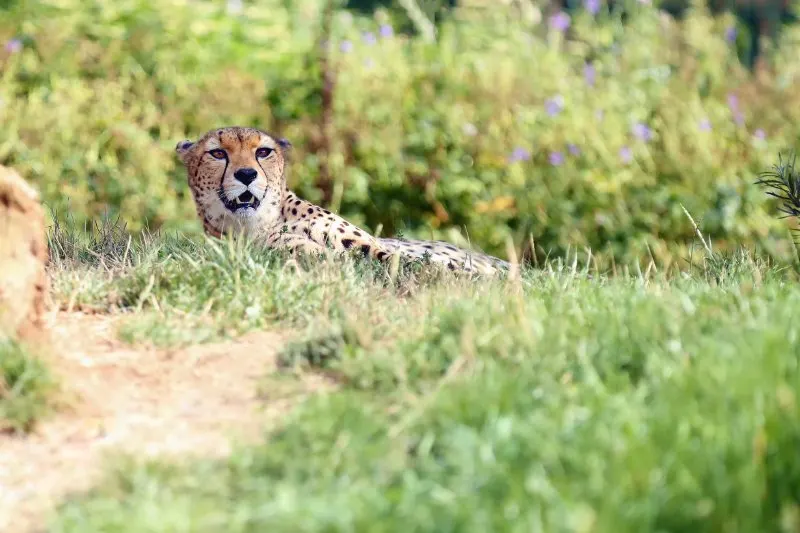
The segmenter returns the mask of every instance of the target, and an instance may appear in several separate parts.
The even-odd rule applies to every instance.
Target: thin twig
[[[698,226],[694,220],[684,206],[680,204],[684,212],[689,219],[697,235],[701,241],[704,247],[709,254],[712,254],[711,248],[706,242],[700,231]]]

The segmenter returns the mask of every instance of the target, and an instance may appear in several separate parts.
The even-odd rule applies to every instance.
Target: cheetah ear
[[[293,147],[291,143],[288,139],[284,138],[281,138],[276,141],[278,145],[284,152],[289,150]]]
[[[185,140],[178,143],[175,148],[176,152],[183,163],[186,163],[186,157],[191,148],[194,146],[194,143],[188,140]]]

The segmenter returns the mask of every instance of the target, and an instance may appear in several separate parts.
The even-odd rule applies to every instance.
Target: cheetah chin
[[[421,259],[450,269],[491,275],[508,269],[510,263],[494,257],[462,249],[443,241],[422,241],[374,237],[367,232],[325,209],[299,198],[286,187],[286,160],[291,144],[258,129],[242,127],[225,127],[209,131],[196,141],[183,141],[177,144],[176,151],[187,171],[188,183],[195,202],[197,213],[207,234],[216,237],[226,234],[244,233],[269,246],[308,253],[322,253],[331,248],[335,251],[356,251],[385,263],[397,254],[408,259]]]

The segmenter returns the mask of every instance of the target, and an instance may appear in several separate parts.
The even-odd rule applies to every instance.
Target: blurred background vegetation
[[[253,125],[288,137],[295,145],[289,185],[312,201],[321,202],[372,231],[465,242],[505,257],[508,238],[525,256],[591,255],[603,265],[655,258],[658,265],[687,259],[696,243],[694,228],[680,207],[685,206],[717,248],[756,247],[775,257],[795,257],[786,225],[774,217],[774,206],[753,181],[795,145],[800,129],[800,32],[793,24],[793,6],[783,0],[744,0],[728,5],[672,0],[660,7],[651,1],[427,0],[127,0],[0,0],[0,164],[14,166],[39,187],[55,217],[69,216],[82,225],[104,216],[121,217],[129,227],[200,232],[183,172],[173,153],[176,142],[222,125]]]

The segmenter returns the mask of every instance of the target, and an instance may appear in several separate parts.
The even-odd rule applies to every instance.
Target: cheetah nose
[[[257,171],[252,168],[242,168],[235,171],[234,176],[236,179],[246,186],[253,182],[257,176]]]

